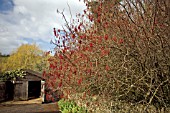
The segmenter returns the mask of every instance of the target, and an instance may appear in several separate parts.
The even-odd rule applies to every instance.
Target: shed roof
[[[32,80],[45,80],[41,73],[34,71],[30,69],[24,69],[22,70],[26,72],[26,76],[25,74],[24,78],[19,78],[16,80],[29,80],[27,81]],[[28,76],[32,76],[33,77],[28,77]]]

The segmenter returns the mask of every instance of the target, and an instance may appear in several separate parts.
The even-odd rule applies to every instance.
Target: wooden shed
[[[42,97],[44,95],[45,81],[41,74],[32,70],[26,69],[28,70],[23,70],[27,73],[26,74],[23,78],[17,78],[15,82],[14,80],[14,95],[13,99],[16,100],[26,100],[34,98]]]

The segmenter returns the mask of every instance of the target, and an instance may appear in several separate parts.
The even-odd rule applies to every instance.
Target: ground
[[[34,99],[26,101],[12,101],[4,102],[0,103],[0,113],[60,113],[58,107],[57,102],[52,103],[44,104],[41,103],[41,98],[37,98],[39,99]]]

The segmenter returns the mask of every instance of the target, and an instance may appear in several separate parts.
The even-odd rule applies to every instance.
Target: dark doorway
[[[29,81],[28,84],[28,98],[30,99],[35,98],[39,98],[41,93],[41,81]]]
[[[5,96],[5,100],[13,100],[14,94],[14,84],[10,81],[6,81],[5,85],[6,84]]]

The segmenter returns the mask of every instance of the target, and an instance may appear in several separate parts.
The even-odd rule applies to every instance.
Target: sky
[[[22,44],[30,44],[35,43],[42,49],[46,51],[50,51],[54,49],[54,45],[50,44],[51,39],[54,39],[53,30],[54,26],[57,29],[61,29],[65,22],[64,21],[61,15],[57,13],[57,8],[60,12],[64,10],[64,13],[69,21],[71,17],[68,5],[69,4],[71,11],[72,17],[75,18],[76,14],[79,13],[83,13],[83,11],[86,7],[82,0],[79,3],[79,0],[0,0],[0,52],[3,54],[9,54],[14,51]]]

